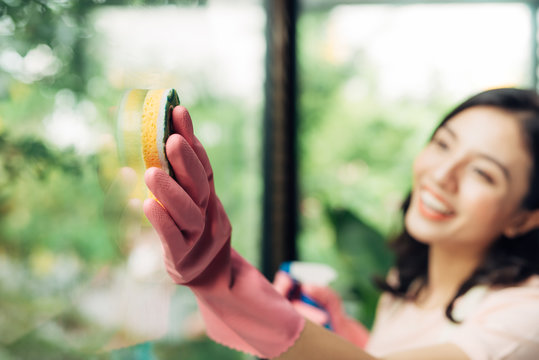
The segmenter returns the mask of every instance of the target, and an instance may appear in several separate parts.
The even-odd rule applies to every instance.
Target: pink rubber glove
[[[333,331],[361,348],[365,347],[369,338],[369,332],[363,325],[347,316],[344,311],[341,299],[333,290],[328,287],[305,284],[301,284],[301,291],[327,311],[324,311],[298,300],[292,299],[291,302],[298,312],[311,321],[320,325],[330,323],[331,327]],[[278,271],[275,276],[273,284],[276,290],[284,296],[287,297],[294,285],[292,278],[286,272]]]
[[[152,199],[145,200],[144,212],[161,238],[167,271],[176,283],[188,286],[196,296],[201,313],[205,321],[208,335],[218,343],[261,357],[276,357],[285,351],[295,342],[303,328],[305,320],[273,287],[259,272],[230,247],[231,226],[223,207],[215,193],[212,170],[205,150],[194,135],[190,117],[185,107],[179,106],[173,110],[172,120],[175,133],[168,138],[166,145],[167,157],[173,168],[176,181],[160,169],[152,168],[146,171],[145,178],[147,185],[159,202]]]

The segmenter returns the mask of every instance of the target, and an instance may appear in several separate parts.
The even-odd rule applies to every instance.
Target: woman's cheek
[[[432,159],[433,157],[429,155],[428,149],[426,148],[421,151],[416,157],[413,163],[412,169],[414,182],[417,181],[418,176],[422,175],[429,166],[433,161]]]
[[[495,230],[503,219],[503,210],[504,212],[503,199],[495,191],[491,191],[475,187],[470,187],[467,189],[461,189],[461,198],[464,204],[461,204],[461,209],[465,211],[471,223],[476,225],[482,231]]]

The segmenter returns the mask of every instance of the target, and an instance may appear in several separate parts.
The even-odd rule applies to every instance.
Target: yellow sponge
[[[143,173],[148,167],[159,167],[170,175],[174,175],[166,157],[165,144],[172,130],[171,117],[172,109],[179,104],[178,93],[173,89],[158,89],[152,90],[134,89],[126,92],[121,103],[118,116],[117,131],[119,154],[124,165],[133,168],[137,173],[139,181],[133,197],[147,197],[141,193],[144,192]]]

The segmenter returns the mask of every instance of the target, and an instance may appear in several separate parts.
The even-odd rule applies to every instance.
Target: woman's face
[[[532,169],[532,160],[522,138],[520,128],[515,116],[494,107],[478,106],[463,110],[439,128],[431,141],[416,158],[413,168],[414,183],[410,205],[405,216],[405,225],[409,233],[419,241],[432,245],[437,244],[469,250],[483,250],[495,239],[510,227],[516,224],[522,214],[521,203],[528,190],[530,174]]]

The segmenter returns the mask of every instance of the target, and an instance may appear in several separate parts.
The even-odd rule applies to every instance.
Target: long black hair
[[[451,321],[457,323],[452,314],[455,301],[476,285],[499,286],[509,286],[518,284],[534,274],[539,274],[539,230],[535,229],[509,239],[502,235],[490,246],[482,261],[469,278],[462,283],[445,310],[446,317]],[[510,113],[520,122],[522,136],[533,160],[533,169],[529,180],[530,184],[528,192],[522,201],[522,207],[529,210],[539,209],[539,95],[532,90],[509,88],[501,88],[482,92],[465,101],[445,116],[432,135],[450,119],[466,109],[477,106],[491,106]],[[398,278],[396,283],[380,280],[376,281],[379,288],[398,297],[415,299],[422,287],[426,285],[428,280],[428,254],[429,246],[416,240],[405,230],[391,242],[391,246],[396,256],[396,267]],[[403,220],[410,204],[411,191],[402,204]],[[412,283],[420,283],[419,287],[411,289]]]

